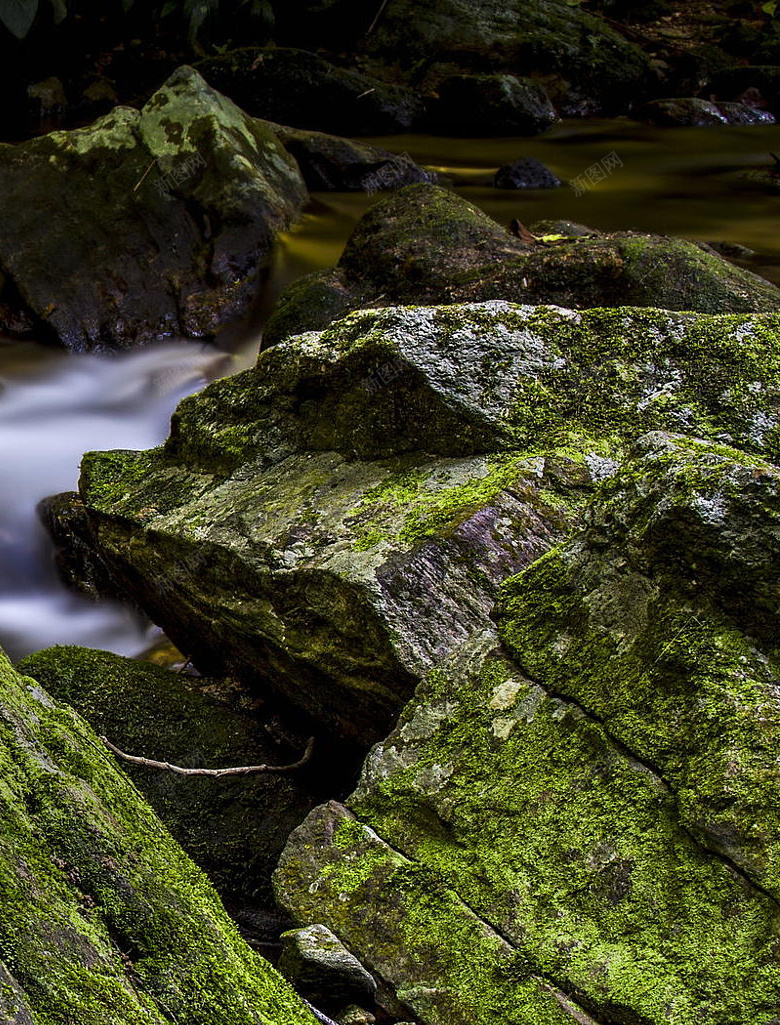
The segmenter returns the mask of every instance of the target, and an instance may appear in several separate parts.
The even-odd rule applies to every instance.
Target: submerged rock
[[[0,147],[0,202],[3,212],[0,264],[7,285],[0,298],[13,291],[40,335],[73,350],[121,348],[169,336],[203,337],[248,310],[256,288],[258,271],[268,263],[276,233],[289,226],[304,202],[306,191],[296,165],[273,135],[212,89],[191,69],[183,66],[139,111],[121,107],[85,128],[52,134],[18,145]]]
[[[544,553],[577,523],[583,500],[624,442],[650,429],[686,430],[761,454],[777,449],[777,317],[712,317],[647,310],[570,311],[490,302],[483,305],[370,311],[348,317],[324,333],[295,337],[262,353],[254,369],[217,383],[180,405],[166,447],[146,453],[91,453],[83,463],[80,490],[100,555],[131,596],[206,673],[233,674],[262,691],[270,690],[358,748],[387,729],[421,676],[487,622],[499,583]]]
[[[514,189],[537,188],[553,188],[560,187],[562,183],[545,165],[535,158],[524,157],[509,165],[504,166],[497,171],[494,180],[494,184],[497,188]]]
[[[95,730],[126,752],[193,768],[267,764],[282,765],[297,761],[308,741],[267,709],[254,708],[252,700],[232,682],[196,678],[105,652],[73,647],[56,647],[30,656],[20,663],[20,670],[38,680],[51,694],[75,708]],[[319,767],[319,784],[303,772],[287,775],[257,775],[219,779],[184,777],[124,762],[120,763],[180,845],[207,874],[247,938],[259,947],[275,942],[280,924],[270,890],[270,876],[289,834],[327,790],[327,783],[335,787],[338,773]]]
[[[780,473],[776,466],[737,450],[655,432],[644,437],[591,501],[586,528],[504,585],[495,612],[506,649],[490,629],[474,636],[425,678],[392,734],[370,752],[357,791],[342,805],[332,802],[315,810],[292,836],[275,877],[278,899],[301,923],[325,923],[424,1025],[513,1025],[518,1022],[623,1021],[691,1025],[703,1019],[770,1025],[780,998],[780,974],[775,951],[780,875],[780,708],[777,686]]]
[[[314,1025],[314,1018],[279,975],[242,942],[205,877],[182,852],[91,730],[68,706],[55,702],[36,681],[15,672],[4,656],[0,656],[0,756],[3,786],[0,838],[0,1013],[6,1022],[99,1025],[180,1025],[184,1021],[197,1025],[245,1025],[249,1021],[271,1025]]]
[[[264,335],[265,344],[272,344],[289,334],[322,329],[335,317],[352,309],[375,305],[477,301],[496,299],[529,303],[550,303],[577,308],[605,306],[645,306],[716,313],[780,310],[780,289],[764,279],[719,257],[712,251],[686,240],[627,232],[586,237],[582,234],[550,246],[529,247],[516,239],[466,200],[435,185],[415,185],[398,191],[373,206],[358,223],[335,271],[320,272],[297,281],[282,297]]]

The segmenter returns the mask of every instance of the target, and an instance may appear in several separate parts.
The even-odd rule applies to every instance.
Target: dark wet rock
[[[342,135],[378,135],[409,131],[418,125],[424,111],[424,100],[411,89],[387,83],[355,69],[338,67],[314,53],[296,49],[247,47],[204,59],[195,65],[206,80],[249,113],[281,124]]]
[[[100,553],[133,599],[205,673],[234,674],[261,693],[274,693],[353,747],[382,734],[423,674],[486,622],[500,581],[537,559],[577,522],[584,497],[609,465],[607,450],[648,429],[686,429],[704,438],[726,438],[756,453],[775,451],[778,397],[775,384],[777,316],[719,317],[628,309],[577,312],[496,302],[466,306],[394,308],[351,315],[322,333],[293,337],[263,352],[254,369],[214,384],[179,407],[165,448],[146,453],[93,453],[84,458],[80,489]]]
[[[388,4],[365,43],[371,55],[406,69],[435,60],[444,66],[454,64],[463,73],[493,73],[547,75],[559,76],[563,92],[589,96],[591,110],[624,111],[631,100],[642,95],[652,80],[649,61],[643,52],[601,20],[561,0],[425,0],[424,4],[410,0],[396,0]],[[329,12],[319,15],[326,26],[345,6],[337,2],[329,5]],[[364,18],[370,20],[374,12],[366,11]]]
[[[316,923],[303,929],[290,930],[282,935],[282,951],[278,965],[279,972],[291,982],[298,991],[316,1006],[338,1012],[351,1004],[366,1003],[372,1005],[376,992],[376,983],[370,974],[327,927]]]
[[[720,124],[754,125],[761,124],[773,124],[775,120],[773,115],[767,111],[753,108],[741,103],[713,102],[697,98],[656,99],[644,105],[640,112],[641,119],[657,125],[672,126],[704,126]]]
[[[379,191],[402,187],[409,184],[436,181],[436,174],[417,165],[408,154],[394,154],[366,143],[318,132],[297,129],[265,121],[266,127],[273,132],[297,163],[308,188],[314,191]]]
[[[430,123],[437,132],[461,136],[495,136],[534,135],[543,131],[556,120],[556,112],[542,85],[530,79],[506,75],[457,75],[446,79],[439,87],[439,100],[430,110]]]
[[[68,101],[62,81],[55,77],[48,78],[27,86],[28,107],[31,123],[35,131],[50,131],[60,125],[68,109]]]
[[[741,244],[729,241],[708,241],[709,247],[722,256],[730,260],[738,260],[747,261],[757,257],[757,252]]]
[[[179,1025],[183,1022],[245,1025],[250,1020],[267,1025],[313,1025],[313,1018],[283,979],[241,940],[202,872],[188,859],[86,723],[70,708],[53,700],[36,680],[19,675],[1,656],[0,757],[4,795],[0,807],[0,877],[3,897],[0,912],[0,1005],[4,1022],[100,1025]]]
[[[116,598],[121,592],[121,587],[112,577],[109,569],[96,553],[88,515],[77,492],[65,492],[42,499],[37,508],[38,517],[54,543],[56,565],[60,577],[67,586],[94,600],[102,598]]]
[[[780,290],[773,284],[686,240],[628,232],[585,237],[579,236],[547,246],[530,246],[515,238],[461,197],[433,185],[418,185],[403,189],[373,206],[356,226],[336,270],[314,274],[297,282],[281,299],[265,333],[266,344],[273,344],[288,333],[323,329],[332,311],[337,316],[349,309],[396,303],[431,303],[504,299],[517,302],[552,303],[568,307],[641,306],[708,312],[745,312],[780,309]]]
[[[20,145],[0,147],[0,201],[3,211],[0,266],[40,336],[77,351],[125,347],[173,335],[202,337],[247,311],[255,295],[258,273],[268,263],[276,233],[291,224],[307,195],[296,165],[273,135],[208,86],[195,71],[181,67],[140,111],[121,107],[84,129],[53,133]]]
[[[561,187],[562,183],[545,165],[535,158],[524,157],[499,169],[494,178],[495,187],[504,189],[551,188]]]
[[[721,100],[731,100],[744,102],[759,107],[764,106],[776,114],[780,114],[780,66],[770,65],[760,65],[758,66],[739,66],[728,69],[715,76],[711,85],[711,91]]]
[[[768,111],[755,108],[743,103],[734,103],[720,102],[718,106],[720,111],[725,115],[729,124],[740,125],[752,125],[775,124],[775,116]]]
[[[282,765],[297,762],[309,739],[271,715],[230,682],[196,678],[106,652],[74,647],[55,647],[23,659],[19,671],[36,678],[54,697],[73,706],[95,730],[126,752],[193,768],[267,764]],[[307,774],[234,776],[220,780],[186,777],[123,762],[122,766],[185,851],[206,872],[249,941],[263,949],[277,938],[280,924],[270,890],[270,876],[287,838],[316,802],[315,793],[324,793],[325,772],[321,769],[323,789],[313,788]]]

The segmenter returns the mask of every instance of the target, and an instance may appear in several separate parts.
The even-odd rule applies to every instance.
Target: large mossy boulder
[[[0,205],[3,215],[0,261],[5,299],[15,315],[25,314],[39,335],[75,351],[118,348],[171,336],[203,337],[247,311],[255,294],[258,272],[268,264],[276,234],[290,225],[302,207],[307,192],[297,166],[272,133],[210,87],[189,67],[179,68],[141,111],[120,107],[84,129],[53,133],[21,144],[0,146]],[[0,324],[7,331],[14,322]]]
[[[584,499],[628,441],[651,429],[682,430],[772,456],[778,451],[778,316],[710,316],[643,310],[578,311],[489,303],[458,307],[400,308],[351,315],[322,333],[295,337],[262,353],[255,368],[215,384],[180,405],[166,446],[146,453],[93,453],[85,456],[79,488],[99,554],[127,592],[205,672],[235,676],[292,703],[327,729],[360,746],[386,732],[421,676],[487,622],[499,584],[545,552],[576,525]]]
[[[656,431],[641,438],[618,470],[593,497],[584,528],[503,586],[495,611],[505,647],[490,629],[474,636],[425,677],[391,735],[371,751],[356,792],[342,805],[332,802],[315,810],[292,836],[275,877],[279,900],[304,926],[317,922],[332,930],[424,1025],[530,1025],[593,1021],[691,1025],[704,1021],[772,1025],[780,1002],[780,964],[777,951],[780,781],[780,706],[778,702],[778,539],[780,480],[777,466],[738,450]]]
[[[204,875],[184,854],[90,728],[68,706],[55,702],[35,680],[20,675],[0,655],[0,893],[0,1019],[16,1025],[183,1025],[314,1025],[315,1019],[277,974],[241,940]]]
[[[235,683],[198,678],[102,651],[60,646],[30,655],[19,664],[19,670],[39,681],[51,695],[73,707],[94,729],[124,751],[192,769],[261,764],[282,766],[298,761],[309,740],[241,690]],[[206,872],[242,932],[256,946],[274,942],[280,928],[270,889],[271,873],[291,831],[335,783],[336,771],[324,764],[306,773],[264,774],[219,779],[180,776],[157,769],[122,763],[125,771],[187,854]]]
[[[335,270],[315,273],[294,283],[283,295],[265,333],[265,344],[273,344],[287,334],[322,329],[333,317],[360,307],[406,303],[468,302],[500,299],[523,303],[550,303],[572,308],[607,306],[644,306],[711,313],[780,311],[780,289],[763,278],[731,264],[705,245],[674,238],[629,232],[565,239],[549,245],[523,243],[466,200],[433,183],[404,187],[371,207],[357,225]]]
[[[418,125],[424,111],[424,102],[418,94],[410,89],[385,82],[356,69],[339,67],[315,53],[284,47],[245,47],[199,61],[196,68],[212,86],[224,93],[250,114],[294,127],[344,135],[384,135],[409,131]]]

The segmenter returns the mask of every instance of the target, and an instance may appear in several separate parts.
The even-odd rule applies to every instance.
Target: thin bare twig
[[[132,191],[136,192],[146,178],[150,172],[152,168],[157,162],[157,158],[155,158],[149,165],[141,178],[134,187]]]
[[[285,766],[262,765],[224,768],[220,769],[192,768],[181,767],[170,763],[127,754],[116,747],[102,735],[99,739],[119,758],[135,764],[188,776],[202,776],[217,777],[255,774],[264,773],[286,773],[294,771],[306,765],[311,759],[315,741],[314,737],[310,738],[304,753],[297,762]]]
[[[366,36],[370,35],[374,29],[386,7],[389,0],[383,0],[383,1],[375,17],[367,31]]]

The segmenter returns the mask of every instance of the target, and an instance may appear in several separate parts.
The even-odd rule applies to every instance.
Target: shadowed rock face
[[[246,47],[199,61],[196,68],[212,86],[224,93],[250,114],[304,129],[350,135],[386,135],[412,130],[419,125],[424,109],[423,98],[414,90],[387,83],[360,71],[338,67],[315,53],[284,47]]]
[[[179,68],[140,112],[121,106],[86,128],[51,134],[17,146],[0,146],[0,200],[3,212],[0,264],[10,304],[3,330],[12,330],[22,314],[40,335],[75,351],[125,347],[173,335],[203,337],[247,310],[254,294],[258,271],[267,264],[276,233],[290,225],[304,202],[306,191],[296,165],[272,134],[211,88],[190,67]]]
[[[474,636],[424,678],[392,734],[369,753],[357,791],[342,806],[333,802],[316,809],[291,837],[275,877],[278,899],[301,923],[324,923],[427,1025],[608,1021],[692,1025],[703,1018],[770,1025],[780,998],[776,932],[780,901],[780,703],[778,699],[777,614],[779,483],[777,466],[735,450],[657,431],[640,439],[614,476],[593,495],[583,529],[502,587],[494,614],[505,646],[490,629]]]
[[[584,99],[591,110],[624,111],[629,103],[646,90],[652,79],[648,57],[605,24],[603,20],[560,0],[389,0],[369,33],[380,5],[367,6],[352,0],[310,1],[280,4],[277,10],[277,38],[296,46],[329,47],[335,52],[357,47],[390,68],[418,74],[425,70],[433,81],[452,74],[454,68],[470,73],[502,72],[556,76],[571,102]]]
[[[710,247],[680,239],[626,232],[561,240],[550,246],[524,244],[463,198],[430,183],[407,186],[374,205],[357,225],[335,270],[316,273],[297,281],[284,293],[264,335],[264,344],[271,345],[287,335],[321,329],[348,310],[376,305],[481,301],[499,299],[515,302],[554,304],[574,308],[609,306],[642,306],[710,313],[779,311],[780,290],[771,283],[723,259]]]
[[[646,310],[573,311],[489,303],[458,307],[400,308],[354,314],[324,332],[293,338],[262,353],[254,369],[215,384],[179,406],[166,447],[146,453],[91,453],[84,460],[80,489],[96,548],[115,579],[204,671],[235,675],[294,704],[325,729],[360,745],[383,734],[423,674],[487,622],[499,583],[540,557],[577,523],[584,500],[630,439],[650,429],[686,429],[760,453],[777,451],[776,349],[777,317],[717,317]]]
[[[309,739],[283,723],[230,682],[197,678],[98,650],[60,646],[31,655],[20,663],[19,669],[39,681],[54,697],[71,705],[99,733],[127,752],[160,759],[189,768],[268,764],[283,765],[296,762]],[[262,774],[221,779],[181,776],[123,762],[122,766],[182,847],[207,874],[245,936],[258,948],[275,941],[280,923],[270,890],[270,876],[290,832],[329,791],[336,769],[327,765],[317,766],[312,776],[301,772],[284,775]]]
[[[180,849],[86,724],[69,707],[56,703],[34,679],[17,675],[5,657],[0,655],[0,765],[3,791],[0,805],[0,1012],[4,1023],[67,1025],[77,1020],[85,1025],[157,1025],[230,1023],[234,1025],[308,1025],[315,1020],[278,975],[240,940],[209,883]]]

